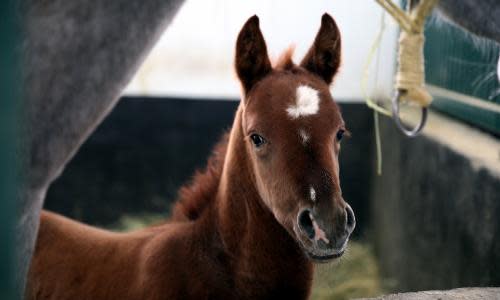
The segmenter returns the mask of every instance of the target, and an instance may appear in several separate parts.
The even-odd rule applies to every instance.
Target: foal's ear
[[[259,27],[259,18],[255,15],[245,23],[238,36],[236,47],[235,65],[237,74],[243,86],[245,94],[249,91],[255,83],[261,79],[272,70],[271,64],[268,55],[265,41]]]
[[[326,83],[330,84],[340,65],[341,53],[341,43],[340,32],[333,18],[329,14],[325,13],[322,17],[321,26],[317,34],[313,44],[302,61],[300,65],[309,71],[316,74],[322,78]]]

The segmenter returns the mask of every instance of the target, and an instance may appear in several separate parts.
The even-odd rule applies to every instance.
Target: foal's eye
[[[266,143],[266,140],[261,136],[257,134],[252,134],[250,137],[253,143],[256,147],[259,147]]]
[[[340,129],[337,133],[336,135],[337,141],[341,141],[344,135],[345,131],[346,130]]]

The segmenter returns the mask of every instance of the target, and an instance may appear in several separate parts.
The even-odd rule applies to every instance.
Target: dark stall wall
[[[83,146],[67,167],[62,175],[51,187],[48,193],[45,208],[91,224],[106,225],[116,222],[122,214],[152,213],[162,213],[166,215],[179,187],[190,179],[195,170],[204,166],[212,148],[222,134],[231,127],[238,101],[149,98],[137,98],[125,97]],[[364,232],[368,221],[368,199],[370,192],[372,125],[371,112],[362,104],[349,104],[341,103],[341,108],[352,137],[343,141],[341,156],[341,184],[344,197],[352,206],[356,214],[358,223],[356,232],[358,236]]]
[[[500,176],[486,167],[477,165],[469,157],[455,151],[444,141],[425,135],[409,140],[397,131],[390,119],[381,118],[382,151],[384,154],[383,175],[373,177],[373,193],[371,197],[373,240],[383,275],[394,280],[396,291],[411,291],[441,289],[475,286],[500,286]],[[462,134],[479,151],[484,151],[477,137],[480,133],[476,131],[474,134]]]
[[[373,238],[381,269],[384,275],[394,280],[395,291],[410,291],[440,289],[475,286],[500,286],[500,280],[500,168],[500,145],[497,140],[500,130],[500,114],[493,109],[480,109],[481,106],[490,107],[500,103],[500,94],[495,93],[500,85],[495,75],[500,48],[496,45],[487,45],[483,40],[479,44],[463,31],[443,22],[429,22],[426,27],[425,58],[426,86],[434,97],[432,108],[457,119],[451,120],[445,116],[431,111],[423,135],[413,139],[404,138],[390,119],[381,118],[381,128],[383,163],[383,176],[373,176],[373,193],[371,197]],[[496,135],[496,137],[463,124],[464,121]],[[468,100],[479,105],[466,104]],[[434,116],[437,123],[432,125]]]
[[[203,166],[213,146],[218,140],[220,135],[231,126],[233,115],[238,103],[234,101],[207,101],[149,98],[124,98],[81,148],[62,175],[51,187],[48,193],[45,208],[91,224],[107,225],[115,222],[123,214],[133,214],[150,212],[167,214],[172,200],[176,197],[177,188],[189,179],[194,170]]]

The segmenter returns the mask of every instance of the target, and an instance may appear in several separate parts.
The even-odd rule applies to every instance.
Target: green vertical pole
[[[0,299],[10,300],[15,298],[14,281],[13,271],[14,272],[13,228],[15,212],[14,199],[16,176],[15,149],[17,146],[15,130],[17,126],[15,126],[17,112],[18,96],[19,92],[18,88],[19,84],[18,59],[15,49],[20,43],[17,43],[18,33],[16,24],[15,1],[11,0],[0,1]]]

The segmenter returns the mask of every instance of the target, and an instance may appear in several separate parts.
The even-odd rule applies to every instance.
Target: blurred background
[[[125,90],[118,105],[85,143],[57,181],[48,190],[45,208],[93,225],[120,230],[129,230],[166,218],[180,186],[188,182],[195,170],[202,168],[222,133],[230,128],[239,99],[239,85],[233,69],[234,46],[238,31],[250,16],[257,14],[272,58],[277,58],[290,44],[295,46],[295,61],[300,61],[310,45],[319,27],[321,15],[326,11],[335,18],[341,30],[343,58],[341,70],[332,87],[334,98],[339,104],[352,137],[343,141],[341,160],[341,184],[344,196],[354,209],[358,222],[351,250],[338,262],[318,268],[312,299],[345,299],[378,295],[383,293],[474,286],[500,286],[500,113],[475,107],[465,103],[481,101],[497,107],[500,103],[500,87],[496,71],[500,48],[496,45],[474,39],[434,15],[429,22],[426,33],[426,75],[434,101],[428,125],[422,136],[412,139],[405,138],[395,127],[391,119],[380,117],[380,130],[382,145],[382,174],[377,176],[373,113],[365,104],[361,82],[364,72],[368,72],[367,94],[384,104],[391,98],[396,55],[398,28],[373,1],[358,0],[316,1],[312,2],[298,1],[257,1],[187,0]],[[385,31],[372,65],[365,67],[374,40],[383,24]],[[419,116],[409,110],[406,115],[410,123]]]

